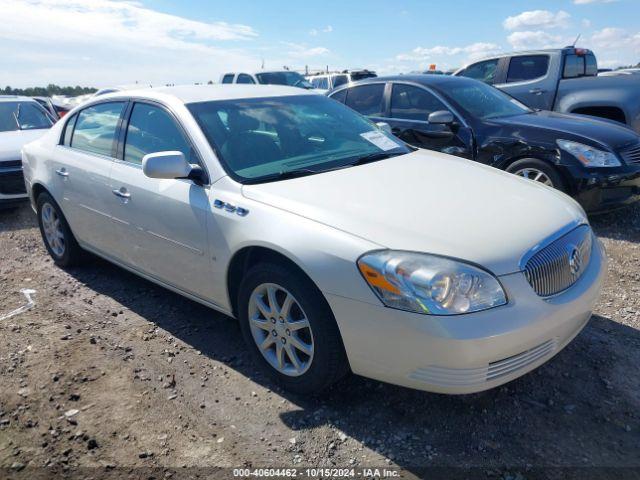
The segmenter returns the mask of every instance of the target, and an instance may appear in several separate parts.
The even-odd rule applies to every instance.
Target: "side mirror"
[[[376,125],[379,129],[386,133],[391,134],[392,134],[392,130],[389,124],[385,122],[377,122]]]
[[[431,113],[428,117],[428,122],[431,124],[438,124],[449,125],[454,122],[454,117],[451,112],[444,110],[436,111]]]
[[[189,179],[198,185],[203,186],[207,181],[207,177],[205,172],[200,166],[190,164],[186,159],[183,153],[178,151],[167,151],[148,154],[143,157],[142,164],[143,171],[145,175],[151,178],[166,179]]]

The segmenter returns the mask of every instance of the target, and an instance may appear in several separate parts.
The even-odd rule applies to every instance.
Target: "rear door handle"
[[[125,199],[129,199],[132,195],[123,187],[120,189],[113,189],[112,192],[115,196]]]
[[[547,91],[539,88],[535,88],[528,91],[530,92],[528,93],[536,95],[541,95]]]
[[[56,169],[56,174],[62,177],[68,177],[69,175],[69,173],[65,170],[67,169],[63,167],[57,170]]]

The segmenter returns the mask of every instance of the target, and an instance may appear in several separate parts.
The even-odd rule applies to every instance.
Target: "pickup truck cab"
[[[598,69],[596,57],[590,50],[571,47],[560,49],[551,49],[511,53],[487,58],[469,65],[457,71],[454,75],[467,77],[482,81],[503,90],[533,109],[550,110],[566,113],[574,113],[601,117],[626,124],[640,134],[640,83],[631,76],[598,76]]]

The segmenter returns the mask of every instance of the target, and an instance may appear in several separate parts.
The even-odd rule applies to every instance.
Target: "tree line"
[[[50,84],[45,87],[30,87],[22,89],[18,88],[13,88],[7,85],[4,89],[0,89],[0,94],[10,95],[33,96],[44,96],[48,97],[53,95],[76,96],[93,93],[97,92],[97,89],[92,87],[70,86],[59,86],[54,84]]]

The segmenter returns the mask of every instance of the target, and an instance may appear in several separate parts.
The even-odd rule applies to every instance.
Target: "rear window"
[[[346,105],[355,110],[363,115],[372,116],[382,116],[382,103],[385,84],[373,84],[371,85],[365,85],[352,88],[349,90],[346,101]]]
[[[347,75],[338,75],[333,78],[333,87],[335,88],[342,85],[347,84],[349,80]]]
[[[523,56],[513,57],[510,61],[507,77],[507,83],[519,82],[532,80],[543,77],[547,74],[549,63],[549,57],[546,55],[531,55],[529,56]]]
[[[229,84],[233,82],[234,74],[226,74],[223,76],[222,83],[225,84]]]
[[[589,54],[583,55],[569,54],[565,56],[565,64],[563,74],[563,78],[574,78],[584,76],[593,76],[597,75],[597,61],[594,54]]]
[[[255,82],[251,76],[247,74],[240,74],[239,73],[238,78],[236,83],[241,84],[254,84]]]

